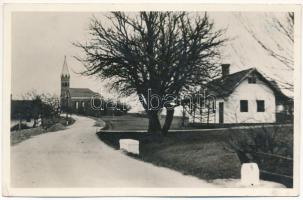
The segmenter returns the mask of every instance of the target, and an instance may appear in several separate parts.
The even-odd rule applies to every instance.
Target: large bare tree
[[[219,55],[219,48],[223,43],[227,39],[223,38],[224,30],[215,30],[213,22],[210,21],[207,13],[165,12],[144,12],[127,14],[122,12],[114,12],[106,18],[111,23],[109,25],[95,18],[92,19],[90,27],[90,33],[92,37],[87,43],[76,43],[75,45],[83,50],[86,56],[83,58],[76,58],[83,63],[86,68],[84,75],[96,75],[104,79],[111,79],[114,87],[120,92],[126,94],[136,93],[149,118],[149,124],[148,131],[155,133],[167,133],[173,120],[174,108],[179,103],[174,103],[181,93],[210,79],[214,74],[217,68],[216,59]],[[159,113],[164,107],[167,111],[165,123],[162,128],[159,119]]]

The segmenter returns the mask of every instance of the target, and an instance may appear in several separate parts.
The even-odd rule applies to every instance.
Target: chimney
[[[229,75],[230,71],[230,64],[223,64],[221,65],[222,69],[222,77],[224,77],[228,75]]]

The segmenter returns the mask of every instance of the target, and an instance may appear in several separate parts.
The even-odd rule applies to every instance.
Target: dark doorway
[[[224,123],[224,102],[219,102],[219,123],[222,124]]]

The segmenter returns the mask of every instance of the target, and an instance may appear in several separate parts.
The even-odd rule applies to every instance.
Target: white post
[[[131,139],[121,139],[119,140],[120,150],[124,150],[130,153],[136,154],[139,155],[139,141]]]
[[[260,181],[260,174],[258,166],[256,163],[243,163],[241,169],[241,181],[242,185],[247,186],[254,186],[259,185]]]

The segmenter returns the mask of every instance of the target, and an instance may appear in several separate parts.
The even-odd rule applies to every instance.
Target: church
[[[87,88],[71,88],[70,85],[70,75],[66,59],[66,56],[65,56],[61,74],[61,89],[60,100],[61,110],[64,112],[68,112],[73,113],[90,115],[97,112],[94,110],[92,105],[92,101],[94,97],[100,97],[100,94],[97,93]]]

